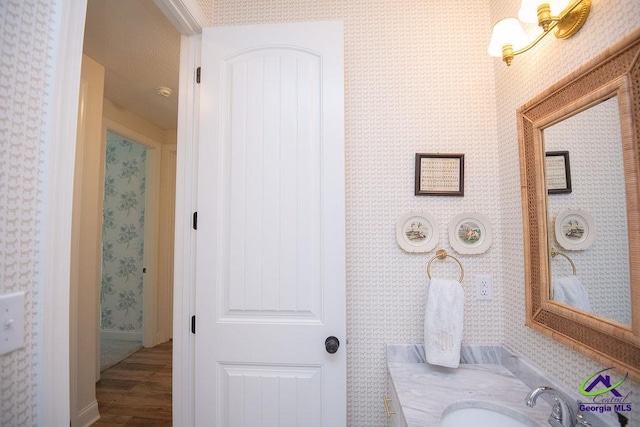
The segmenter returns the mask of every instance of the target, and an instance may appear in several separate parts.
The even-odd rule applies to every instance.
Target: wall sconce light
[[[527,51],[537,44],[540,40],[554,29],[556,37],[562,39],[569,38],[579,30],[587,20],[591,6],[591,0],[523,0],[518,15],[519,20],[515,18],[506,18],[499,21],[494,25],[492,36],[488,50],[489,55],[502,58],[509,67],[514,56]],[[528,23],[537,23],[542,31],[532,42],[528,40],[521,25],[520,21]]]

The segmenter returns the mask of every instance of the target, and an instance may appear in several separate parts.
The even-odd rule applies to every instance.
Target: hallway
[[[171,389],[172,375],[172,340],[151,348],[144,348],[135,353],[102,373],[100,381],[96,383],[96,392],[101,419],[92,426],[172,426],[172,393]]]

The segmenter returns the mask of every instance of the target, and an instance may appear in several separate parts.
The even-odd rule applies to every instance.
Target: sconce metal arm
[[[503,47],[503,60],[509,65],[514,56],[518,55],[527,51],[534,47],[543,38],[555,28],[560,26],[556,33],[556,37],[561,38],[568,38],[574,34],[582,27],[588,16],[591,5],[591,0],[578,0],[571,4],[557,16],[550,16],[547,20],[551,22],[543,32],[539,35],[530,43],[526,46],[516,51]],[[570,16],[579,6],[581,9],[578,16]]]

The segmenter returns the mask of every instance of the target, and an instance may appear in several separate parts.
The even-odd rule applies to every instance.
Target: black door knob
[[[336,353],[338,349],[340,344],[338,339],[334,336],[331,336],[325,339],[325,346],[326,350],[328,353],[332,354]]]

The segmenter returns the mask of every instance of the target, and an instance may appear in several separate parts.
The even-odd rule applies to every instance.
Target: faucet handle
[[[552,411],[550,417],[556,420],[561,422],[563,418],[562,409],[560,402],[556,400],[552,407]]]

